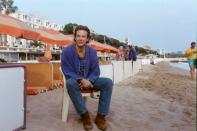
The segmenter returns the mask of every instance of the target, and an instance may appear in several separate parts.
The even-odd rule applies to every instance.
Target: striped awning
[[[68,45],[72,43],[72,40],[67,37],[63,34],[57,31],[50,29],[42,28],[38,28],[40,29],[36,29],[37,31],[40,35],[40,41],[42,41],[48,44],[52,44],[63,45]]]
[[[34,29],[29,26],[25,23],[21,21],[20,20],[10,16],[6,15],[0,13],[0,34],[6,34],[12,36],[16,36],[14,37],[21,38],[35,40],[39,40],[40,36],[40,34]]]

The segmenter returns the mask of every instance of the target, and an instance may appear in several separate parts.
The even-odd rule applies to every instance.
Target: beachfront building
[[[53,22],[51,22],[47,20],[35,17],[33,15],[29,15],[22,12],[18,12],[16,13],[10,14],[10,16],[14,17],[26,23],[32,27],[33,28],[41,28],[43,27],[51,29],[58,31],[63,29],[63,26],[55,23]]]
[[[165,49],[163,48],[159,48],[155,50],[157,51],[159,55],[163,56],[165,59]]]
[[[6,35],[1,35],[0,38],[0,58],[2,58],[10,62],[19,60],[36,59],[35,56],[44,54],[44,46],[40,46],[34,47],[35,46],[31,44],[32,42],[31,40],[19,39],[16,38],[12,36]],[[21,12],[17,12],[9,15],[13,17],[14,17],[24,22],[33,28],[46,28],[56,30],[56,31],[63,30],[63,25],[58,24],[45,19],[43,19],[36,17],[32,15],[29,15],[25,13]],[[51,48],[54,49],[60,49],[55,45]],[[55,53],[57,53],[56,50]],[[58,52],[59,54],[59,51]]]

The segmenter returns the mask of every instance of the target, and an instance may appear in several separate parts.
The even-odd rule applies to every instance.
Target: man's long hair
[[[87,26],[79,25],[75,28],[74,33],[74,41],[76,42],[75,38],[76,38],[77,31],[79,30],[83,30],[87,32],[87,37],[89,40],[87,42],[88,44],[91,37],[89,28]]]

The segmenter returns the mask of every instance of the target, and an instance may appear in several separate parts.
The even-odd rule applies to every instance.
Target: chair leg
[[[69,96],[67,92],[67,90],[63,90],[63,99],[62,103],[63,101],[62,106],[62,121],[66,122],[68,118],[68,114],[69,104]]]

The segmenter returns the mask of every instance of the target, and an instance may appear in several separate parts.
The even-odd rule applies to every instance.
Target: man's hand
[[[93,86],[91,82],[90,81],[86,79],[83,79],[81,80],[79,85],[81,89],[88,89],[93,88]]]

